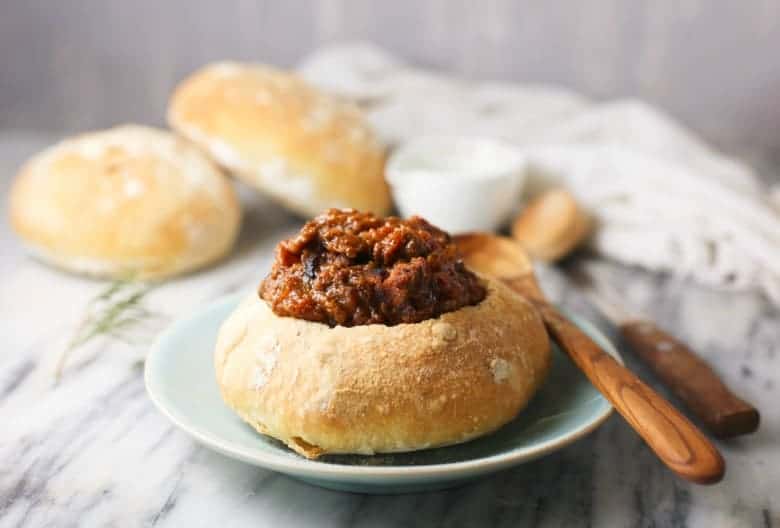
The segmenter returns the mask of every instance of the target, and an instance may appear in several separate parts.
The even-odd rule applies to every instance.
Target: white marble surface
[[[510,526],[654,526],[748,527],[780,525],[780,416],[777,410],[780,376],[780,311],[758,296],[717,293],[662,277],[598,262],[597,269],[621,288],[628,306],[646,313],[701,351],[736,390],[763,412],[762,430],[755,436],[719,443],[729,464],[725,481],[713,487],[694,486],[671,476],[620,418],[614,416],[594,434],[550,456],[452,491],[400,496],[365,496],[323,490],[224,457],[196,444],[159,415],[145,395],[139,358],[144,349],[105,338],[75,353],[58,384],[52,376],[56,361],[82,316],[89,298],[103,287],[101,283],[60,273],[25,257],[4,220],[0,228],[0,344],[0,527],[33,526]],[[240,246],[232,258],[218,267],[164,284],[148,295],[147,306],[162,314],[160,322],[178,317],[222,294],[257,284],[266,269],[274,242],[294,229],[297,221],[266,202],[250,199]],[[45,137],[0,134],[0,188],[3,218],[9,178],[20,161],[45,143]],[[543,274],[543,285],[551,292],[581,307],[575,296],[567,295],[553,273]],[[656,381],[626,352],[627,363],[652,382]]]

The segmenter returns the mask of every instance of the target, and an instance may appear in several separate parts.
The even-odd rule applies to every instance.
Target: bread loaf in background
[[[143,279],[161,278],[202,267],[226,255],[234,244],[239,228],[241,212],[235,191],[227,177],[194,145],[165,131],[141,126],[129,125],[70,138],[47,149],[30,159],[20,170],[10,192],[10,221],[14,230],[32,253],[43,261],[72,272],[111,278],[130,276]]]
[[[168,122],[172,128],[204,149],[220,164],[242,180],[267,194],[300,215],[313,216],[331,207],[365,210],[381,214],[387,213],[392,202],[383,175],[385,154],[384,149],[364,120],[363,114],[356,106],[324,94],[292,74],[266,66],[224,62],[206,66],[182,82],[172,95],[168,110]]]

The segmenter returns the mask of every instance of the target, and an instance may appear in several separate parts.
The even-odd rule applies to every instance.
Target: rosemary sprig
[[[160,315],[145,308],[142,303],[144,296],[153,288],[149,283],[139,282],[130,277],[114,281],[90,300],[87,306],[86,314],[58,359],[55,371],[55,380],[59,381],[68,359],[74,351],[100,336],[109,337],[133,345],[139,345],[143,343],[135,339],[130,332],[144,323]]]

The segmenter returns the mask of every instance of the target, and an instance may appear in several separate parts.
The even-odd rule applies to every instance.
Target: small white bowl
[[[421,137],[405,143],[392,154],[386,165],[386,177],[398,208],[403,216],[420,215],[435,225],[452,233],[472,231],[492,231],[501,226],[517,204],[524,177],[522,157],[516,148],[504,141],[475,137],[442,137]]]

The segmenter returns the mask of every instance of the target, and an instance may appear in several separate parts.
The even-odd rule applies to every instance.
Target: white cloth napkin
[[[760,289],[780,305],[780,208],[773,207],[769,192],[760,186],[754,173],[746,165],[718,154],[664,113],[636,99],[595,104],[578,94],[555,86],[468,81],[412,67],[368,43],[332,46],[316,52],[301,63],[298,72],[314,84],[366,107],[369,119],[383,139],[391,146],[416,135],[459,134],[499,137],[513,142],[524,152],[531,192],[554,183],[563,183],[597,216],[600,226],[591,244],[605,257],[655,270],[664,270],[691,277],[706,285],[733,290]]]

